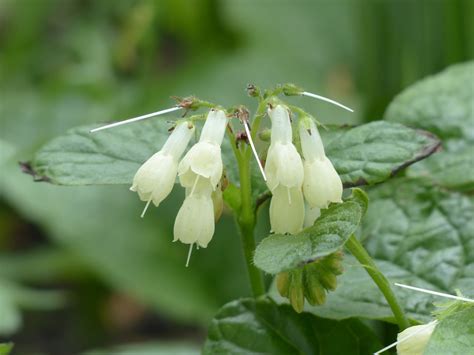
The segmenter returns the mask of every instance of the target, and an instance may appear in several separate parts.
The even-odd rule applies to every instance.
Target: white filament
[[[355,112],[352,109],[338,102],[320,95],[315,94],[308,92],[303,92],[302,95],[305,96],[311,97],[317,99],[331,103],[344,109],[351,112]]]
[[[140,217],[143,218],[152,200],[152,197],[150,197],[150,198],[147,202],[142,213]]]
[[[146,119],[152,117],[176,111],[182,109],[182,107],[177,106],[163,110],[151,113],[121,121],[110,124],[90,130],[90,133],[92,133],[114,127],[127,124],[138,121]]]
[[[444,293],[425,289],[407,285],[398,283],[395,283],[395,285],[404,288],[421,292],[439,296],[453,299],[466,302],[474,303],[474,300],[464,297],[456,296],[449,294]]]
[[[185,267],[188,267],[189,266],[190,258],[191,256],[194,243],[191,243],[189,249],[186,262]]]
[[[264,181],[268,181],[267,180],[263,167],[259,158],[255,147],[251,136],[250,129],[249,129],[247,121],[243,121],[243,125],[250,144],[253,154],[256,160],[264,180]]]

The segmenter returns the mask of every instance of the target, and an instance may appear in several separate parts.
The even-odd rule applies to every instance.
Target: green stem
[[[410,326],[410,324],[403,311],[394,293],[393,292],[387,279],[378,268],[373,260],[359,241],[353,234],[345,245],[349,250],[364,267],[369,275],[381,291],[388,303],[397,321],[400,330],[403,330]]]
[[[250,150],[246,146],[237,157],[239,168],[241,199],[241,206],[240,213],[237,219],[241,235],[243,249],[249,277],[254,297],[257,297],[265,293],[265,288],[262,274],[259,269],[257,269],[253,263],[253,255],[256,247],[254,235],[254,230],[256,222],[255,217],[255,210],[253,205],[251,185],[250,166]]]

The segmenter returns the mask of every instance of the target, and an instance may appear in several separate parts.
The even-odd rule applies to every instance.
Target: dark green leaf
[[[457,288],[468,297],[474,297],[474,212],[474,204],[471,198],[455,193],[450,194],[425,184],[421,181],[402,178],[379,186],[369,192],[371,203],[362,225],[362,233],[366,247],[381,270],[391,282],[399,282],[424,288],[453,294]],[[346,256],[345,263],[346,272],[338,278],[338,288],[331,294],[325,306],[308,308],[316,314],[325,317],[340,319],[355,316],[382,319],[393,319],[391,311],[383,297],[363,268],[354,258]],[[437,297],[399,288],[394,286],[394,290],[398,296],[403,307],[411,318],[421,321],[430,321],[433,308],[432,302],[441,300]]]
[[[308,354],[321,355],[344,354],[371,354],[380,347],[379,341],[369,329],[359,321],[354,319],[341,321],[337,321],[320,318],[307,313],[297,314],[289,305],[278,305],[268,299],[261,299],[257,301],[252,299],[244,299],[229,303],[222,308],[211,323],[203,352],[205,354]]]
[[[268,273],[274,274],[300,266],[341,249],[351,234],[355,232],[363,214],[363,209],[359,203],[351,199],[340,204],[333,204],[327,209],[322,211],[321,215],[316,221],[314,225],[295,235],[285,235],[279,234],[271,235],[263,240],[256,249],[254,260],[256,266]]]
[[[474,112],[472,105],[474,98],[474,61],[463,64],[455,65],[437,75],[425,79],[411,86],[395,98],[387,110],[385,116],[386,120],[428,130],[438,135],[443,141],[443,152],[432,157],[421,164],[408,171],[411,176],[423,176],[428,177],[435,183],[450,188],[462,190],[474,190],[474,136],[473,132]]]
[[[452,314],[439,322],[434,329],[424,353],[432,355],[444,355],[448,354],[459,355],[472,354],[474,350],[474,307],[470,307],[463,310]]]

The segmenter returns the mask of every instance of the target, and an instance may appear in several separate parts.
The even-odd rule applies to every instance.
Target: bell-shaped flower
[[[180,163],[178,167],[178,174],[182,185],[187,188],[191,188],[196,184],[199,179],[203,178],[210,183],[214,191],[221,178],[223,170],[223,166],[221,154],[221,146],[225,131],[228,121],[224,111],[216,109],[212,109],[209,113],[201,133],[200,140],[189,150]]]
[[[436,324],[436,320],[427,324],[414,326],[408,328],[398,334],[397,339],[398,342],[397,347],[397,355],[423,355],[432,333]]]
[[[268,112],[271,119],[272,126],[271,131],[271,143],[268,152],[265,167],[265,172],[267,179],[267,185],[272,192],[280,185],[288,188],[297,187],[301,187],[303,182],[304,172],[301,158],[292,142],[292,129],[288,109],[282,105],[277,105],[274,109],[270,108]]]
[[[321,213],[321,209],[316,207],[313,208],[306,204],[305,207],[304,227],[305,228],[313,226],[316,220],[320,217]]]
[[[330,202],[342,202],[342,195],[343,187],[341,179],[332,164],[330,160],[326,157],[324,147],[318,130],[313,120],[308,117],[301,117],[300,122],[299,131],[302,150],[304,161],[304,177],[303,188],[304,196],[311,208],[327,208]]]
[[[205,248],[212,238],[215,226],[215,211],[213,201],[211,196],[213,191],[208,179],[199,179],[197,184],[190,188],[186,189],[187,195],[176,217],[174,228],[174,241],[178,240],[186,244],[196,244],[201,247]]]
[[[165,143],[161,150],[148,159],[138,170],[135,175],[130,190],[137,192],[141,200],[149,202],[152,201],[156,207],[166,198],[173,188],[176,178],[178,167],[178,162],[187,146],[194,132],[195,128],[191,123],[186,121],[177,125]]]
[[[271,229],[274,233],[278,233],[282,234],[287,233],[294,234],[300,232],[303,226],[305,213],[303,194],[300,187],[294,187],[288,188],[283,186],[279,186],[273,190],[273,195],[270,204],[270,210],[269,208]]]

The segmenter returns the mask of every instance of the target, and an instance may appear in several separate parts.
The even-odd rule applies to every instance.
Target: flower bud
[[[179,123],[165,143],[162,149],[151,157],[139,168],[134,177],[130,190],[137,192],[142,201],[148,201],[152,200],[155,206],[158,206],[168,195],[171,191],[174,185],[178,168],[178,161],[186,148],[194,132],[194,126],[187,122]]]
[[[304,220],[304,206],[303,193],[299,187],[288,188],[283,186],[278,186],[273,192],[273,194],[270,205],[270,221],[272,232],[281,234],[288,233],[293,234],[297,233],[302,229]]]
[[[297,313],[301,313],[304,308],[304,300],[303,277],[303,269],[295,269],[290,272],[290,284],[288,297],[293,308]]]
[[[221,154],[221,145],[225,132],[227,121],[224,111],[220,110],[211,110],[208,115],[207,119],[202,130],[200,141],[189,150],[180,163],[178,169],[178,173],[181,185],[187,188],[192,187],[199,178],[203,178],[211,184],[213,190],[215,190],[221,178],[223,170],[223,166]]]
[[[186,197],[176,217],[174,228],[174,241],[178,240],[186,244],[191,244],[196,243],[201,247],[206,248],[214,233],[214,207],[211,196],[210,185],[208,189],[194,191]]]
[[[414,326],[408,328],[398,334],[397,339],[399,342],[397,345],[397,355],[420,355],[424,354],[425,349],[428,343],[432,333],[435,327],[433,322],[427,324]],[[402,339],[406,338],[406,340]],[[410,337],[408,336],[413,335]]]
[[[313,208],[327,208],[330,202],[342,202],[342,193],[343,189],[342,182],[331,162],[326,156],[320,135],[315,124],[310,118],[300,120],[300,137],[304,160],[304,176],[303,189],[304,195],[309,205]]]

